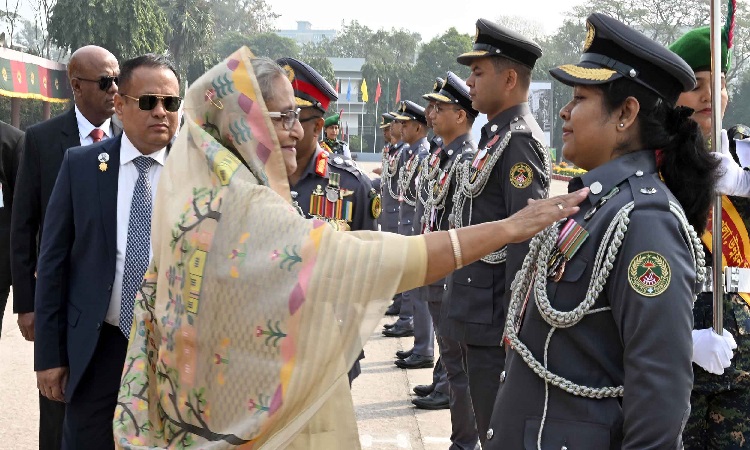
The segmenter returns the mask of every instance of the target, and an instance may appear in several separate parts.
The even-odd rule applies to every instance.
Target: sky
[[[495,20],[500,16],[519,16],[539,23],[546,35],[553,33],[562,22],[566,11],[583,2],[583,0],[421,0],[383,2],[384,8],[376,13],[372,13],[373,2],[363,2],[359,0],[324,4],[312,3],[308,0],[273,0],[269,2],[274,12],[281,15],[276,21],[276,28],[281,29],[297,29],[297,21],[310,21],[313,29],[341,29],[342,20],[346,23],[356,20],[374,30],[382,29],[403,28],[418,32],[425,43],[454,26],[459,32],[474,35],[476,21],[479,17]]]

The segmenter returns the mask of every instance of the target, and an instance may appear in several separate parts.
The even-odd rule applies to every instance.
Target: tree
[[[414,63],[417,57],[417,53],[421,39],[421,35],[402,29],[392,29],[389,31],[379,30],[372,34],[369,38],[366,46],[367,50],[362,56],[366,58],[368,62],[376,64],[379,63],[384,65],[395,64],[401,62]]]
[[[51,18],[52,9],[56,3],[56,0],[39,0],[32,6],[34,13],[34,18],[33,23],[25,19],[22,28],[20,38],[23,43],[29,50],[33,54],[58,61],[68,52],[52,44],[52,39],[49,34],[48,29]]]
[[[521,34],[521,35],[538,43],[547,37],[546,36],[543,27],[540,22],[519,16],[500,15],[496,21],[506,27]]]
[[[13,47],[13,41],[16,29],[16,25],[18,21],[22,19],[18,12],[20,0],[16,0],[14,5],[11,0],[5,0],[5,10],[0,10],[0,17],[8,23],[9,27],[8,31],[7,40],[8,47]]]
[[[436,37],[422,47],[408,84],[406,91],[410,98],[415,97],[421,99],[421,95],[429,92],[432,88],[436,77],[445,78],[448,71],[452,71],[464,80],[471,74],[468,67],[460,64],[456,61],[457,56],[472,49],[473,41],[472,37],[467,34],[459,34],[455,28],[451,28],[443,34]]]
[[[265,0],[210,0],[213,18],[214,35],[219,36],[229,33],[238,33],[242,35],[248,35],[273,31],[274,29],[273,23],[280,15],[273,12],[271,6],[268,5]]]
[[[293,57],[297,58],[299,54],[299,48],[295,41],[289,38],[283,37],[271,32],[246,35],[235,32],[227,34],[217,41],[214,47],[218,60],[224,59],[239,48],[246,45],[256,56],[264,56],[273,59],[277,59],[281,57]]]
[[[210,4],[204,0],[162,0],[160,5],[163,10],[170,25],[166,39],[168,48],[182,79],[185,79],[188,68],[194,60],[199,60],[206,50],[213,37],[213,19]]]
[[[166,16],[155,0],[133,0],[129,1],[105,0],[59,0],[53,7],[48,29],[53,42],[60,47],[71,51],[88,44],[99,45],[109,50],[120,60],[151,52],[161,53],[166,49],[164,37],[168,30]]]
[[[349,58],[364,57],[366,58],[369,50],[369,38],[373,35],[373,31],[368,27],[360,24],[355,20],[344,26],[341,32],[331,41],[325,41],[321,44],[326,50],[328,56],[333,57]]]

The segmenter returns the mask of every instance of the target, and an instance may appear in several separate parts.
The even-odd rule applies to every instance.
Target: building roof
[[[365,58],[336,58],[330,57],[328,58],[332,65],[335,72],[361,72],[361,68],[365,63]]]

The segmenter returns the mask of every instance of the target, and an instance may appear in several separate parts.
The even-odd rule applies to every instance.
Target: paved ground
[[[366,358],[362,363],[363,374],[353,383],[353,394],[362,445],[366,449],[383,449],[443,450],[449,446],[450,420],[448,410],[432,411],[417,410],[410,402],[414,385],[431,382],[431,369],[422,369],[409,371],[398,369],[393,363],[396,350],[411,348],[412,338],[397,339],[382,337],[379,325],[365,347]],[[38,422],[37,390],[33,368],[33,345],[23,340],[17,327],[9,299],[5,314],[0,342],[0,450],[32,450],[38,448],[37,432]],[[566,184],[555,180],[553,184],[553,194],[565,193]],[[391,320],[383,318],[381,325]]]

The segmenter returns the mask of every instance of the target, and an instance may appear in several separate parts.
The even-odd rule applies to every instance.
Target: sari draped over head
[[[168,157],[158,188],[152,223],[153,258],[136,300],[134,321],[113,422],[116,446],[126,449],[167,448],[220,449],[238,447],[250,449],[357,449],[359,442],[346,374],[382,315],[387,302],[396,292],[422,285],[426,270],[426,252],[423,239],[371,232],[336,233],[326,222],[302,219],[293,209],[282,155],[251,65],[252,53],[244,46],[195,82],[186,94],[186,121]]]

